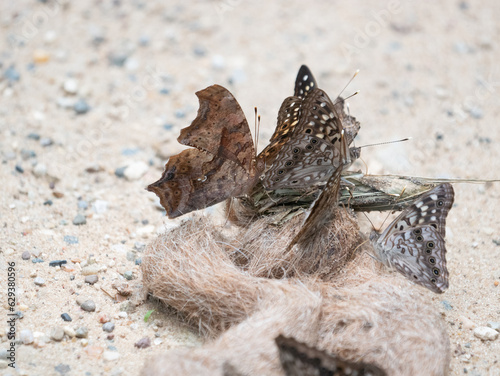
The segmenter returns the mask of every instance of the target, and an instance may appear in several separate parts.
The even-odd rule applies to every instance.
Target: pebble
[[[138,252],[142,252],[145,249],[146,245],[145,243],[141,242],[135,242],[134,245],[134,249],[138,251]]]
[[[136,253],[131,251],[128,251],[126,255],[127,260],[133,262],[136,258]]]
[[[68,313],[63,313],[62,315],[61,313],[61,317],[64,321],[68,322],[71,322],[72,320],[72,319]]]
[[[18,164],[15,165],[15,170],[20,173],[24,173],[24,170],[22,166]]]
[[[47,173],[47,168],[45,164],[41,163],[37,163],[35,167],[33,169],[33,174],[38,177],[42,177],[46,175]]]
[[[135,265],[141,265],[142,263],[142,258],[137,258],[135,261]]]
[[[37,133],[31,132],[33,133],[29,133],[27,137],[29,139],[36,140],[34,141],[39,141],[41,137],[38,133]]]
[[[124,319],[128,317],[128,316],[127,312],[123,311],[121,311],[118,313],[118,317]]]
[[[84,327],[78,327],[75,332],[75,336],[78,338],[87,338],[88,336],[88,332],[89,332],[88,328]]]
[[[476,327],[473,332],[476,337],[484,341],[488,340],[492,341],[497,339],[499,335],[499,332],[491,328],[487,327]]]
[[[201,57],[205,56],[207,51],[206,50],[203,46],[197,46],[195,47],[194,47],[193,51],[195,55]]]
[[[135,343],[134,346],[138,348],[146,348],[151,346],[151,341],[149,337],[144,337]]]
[[[175,116],[180,119],[184,118],[186,115],[186,111],[182,109],[177,109],[175,112]]]
[[[141,161],[139,161],[131,164],[126,167],[123,173],[125,178],[128,180],[136,180],[143,176],[148,170],[149,166],[145,163]]]
[[[489,322],[488,321],[487,326],[497,331],[498,332],[500,332],[500,322]]]
[[[461,322],[464,329],[471,329],[477,326],[476,325],[476,324],[466,317],[464,316],[460,316],[459,319],[460,323]]]
[[[33,52],[33,61],[38,64],[45,63],[49,61],[50,57],[50,55],[44,50],[38,49]]]
[[[23,160],[26,160],[37,157],[35,151],[27,149],[22,149],[21,152],[21,156]]]
[[[54,370],[58,373],[63,376],[69,373],[71,369],[71,367],[67,364],[66,364],[61,363],[54,367]]]
[[[123,273],[123,277],[128,280],[132,280],[133,278],[133,272],[131,271],[126,271]]]
[[[29,260],[31,257],[31,255],[29,251],[24,251],[21,256],[23,260]]]
[[[82,268],[81,274],[85,276],[88,276],[98,274],[98,273],[101,268],[101,266],[97,264],[92,264],[90,265],[86,265],[86,266]]]
[[[120,359],[120,354],[116,351],[104,351],[103,354],[103,359],[107,361],[113,361],[118,359],[119,357]]]
[[[115,324],[111,322],[106,322],[108,323],[104,323],[102,327],[103,331],[110,333],[115,329]]]
[[[86,216],[80,213],[79,213],[74,217],[73,221],[73,225],[83,225],[87,223],[86,218]]]
[[[77,205],[78,209],[86,210],[88,207],[89,206],[87,201],[83,200],[78,200]]]
[[[33,281],[36,285],[40,286],[44,286],[45,285],[45,281],[44,279],[40,277],[35,277]]]
[[[74,329],[68,326],[64,326],[63,328],[64,332],[68,337],[73,338],[76,336],[76,333]]]
[[[87,113],[90,109],[90,107],[84,99],[80,99],[74,104],[73,108],[76,114],[80,115],[83,114]]]
[[[49,206],[53,205],[53,201],[49,199],[45,201],[44,201],[43,205],[48,206]]]
[[[97,214],[102,214],[106,212],[107,211],[108,203],[107,201],[103,200],[95,200],[92,205],[92,207],[93,211]]]
[[[64,336],[64,330],[60,327],[53,327],[50,333],[50,338],[55,341],[59,341],[58,342],[62,340]]]
[[[19,340],[24,344],[29,344],[33,343],[34,339],[34,337],[33,332],[29,329],[24,329],[20,331]]]
[[[442,302],[441,300],[442,306],[443,304],[445,310],[452,310],[453,308],[452,306],[448,301],[444,300]]]
[[[124,66],[127,59],[128,59],[129,55],[126,51],[114,51],[108,54],[108,60],[110,64],[115,66],[122,67]]]
[[[50,267],[54,267],[58,266],[60,267],[65,264],[67,264],[67,260],[53,260],[55,261],[50,261],[49,264]]]
[[[82,310],[89,312],[94,312],[96,308],[96,305],[94,301],[92,300],[85,300],[81,305]]]
[[[470,109],[469,112],[472,117],[476,119],[480,119],[484,117],[484,111],[479,107],[474,107]]]
[[[98,276],[94,274],[93,275],[89,275],[85,277],[84,282],[89,284],[91,285],[95,284],[98,280]]]
[[[64,237],[64,241],[68,244],[78,244],[79,242],[78,238],[75,236],[65,235]]]
[[[78,90],[79,85],[78,80],[70,78],[72,79],[67,79],[63,84],[63,89],[67,94],[71,94],[72,95],[76,94]]]
[[[20,75],[18,71],[13,67],[15,66],[11,66],[5,70],[3,75],[6,80],[11,84],[20,80]]]
[[[125,177],[124,173],[127,167],[128,166],[123,166],[125,167],[120,167],[115,170],[115,175],[118,177],[123,178]]]

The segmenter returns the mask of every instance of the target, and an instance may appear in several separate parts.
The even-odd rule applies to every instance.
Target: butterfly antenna
[[[257,156],[258,142],[259,131],[260,121],[260,116],[258,116],[258,111],[257,107],[254,107],[254,131],[255,137],[254,141],[255,145],[255,156]],[[259,126],[257,123],[257,118],[259,118]]]
[[[384,142],[371,144],[364,145],[359,148],[361,148],[375,146],[387,144],[396,143],[407,141],[413,139],[410,137],[408,137],[403,139],[397,140]]]
[[[337,97],[340,97],[341,95],[344,91],[349,85],[357,75],[359,73],[359,69],[358,68],[351,78],[340,92]],[[344,99],[347,99],[358,93],[357,91],[356,93]]]
[[[369,241],[369,239],[366,240],[362,242],[362,243],[358,245],[352,253],[354,255],[359,248]]]
[[[365,217],[367,218],[371,225],[373,229],[377,230],[378,232],[378,229],[376,229],[373,223],[370,219],[365,212],[362,212]]]

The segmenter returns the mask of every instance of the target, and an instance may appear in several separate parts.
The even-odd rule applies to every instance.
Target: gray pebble
[[[21,165],[17,164],[15,166],[15,170],[20,173],[24,173],[24,169]]]
[[[33,280],[36,285],[41,286],[45,285],[45,281],[44,279],[40,277],[35,277],[37,278],[33,278],[35,279]]]
[[[65,235],[64,237],[64,241],[68,244],[78,244],[79,242],[78,238],[75,236]]]
[[[74,217],[73,222],[74,225],[83,225],[87,223],[85,215],[84,215],[80,213]]]
[[[453,307],[448,301],[444,300],[442,301],[441,302],[441,303],[443,306],[445,310],[452,310],[453,308]]]
[[[115,170],[115,174],[117,177],[124,178],[125,174],[124,173],[127,167],[128,166],[123,166],[125,167],[120,167]]]
[[[134,249],[140,252],[144,250],[146,246],[146,244],[142,242],[135,242],[134,245]]]
[[[64,330],[60,327],[55,327],[51,329],[50,336],[51,339],[58,342],[62,340],[64,336]]]
[[[83,114],[87,113],[90,109],[90,107],[84,99],[80,99],[74,104],[73,108],[76,114]]]
[[[138,348],[146,348],[151,346],[151,341],[149,337],[144,337],[135,343],[134,346]]]
[[[128,251],[126,255],[127,260],[132,262],[136,259],[136,255],[135,252],[129,251]]]
[[[84,311],[91,312],[95,311],[96,307],[95,302],[92,300],[85,300],[81,305],[81,307]]]
[[[87,276],[86,276],[84,281],[89,284],[91,285],[95,284],[98,280],[98,276],[96,275],[89,275]]]
[[[49,199],[49,200],[44,201],[43,205],[48,206],[49,206],[53,205],[53,201]]]
[[[139,38],[139,45],[143,47],[144,47],[148,46],[150,42],[150,38],[147,36],[144,35]]]
[[[40,145],[43,147],[47,147],[53,145],[53,140],[51,138],[45,137],[40,140]]]
[[[27,137],[29,139],[36,140],[34,141],[39,141],[41,137],[38,133],[29,133]]]
[[[21,330],[20,333],[19,337],[20,341],[24,344],[30,344],[34,342],[34,337],[32,331],[29,329],[23,329],[25,330]]]
[[[21,254],[23,255],[21,256],[23,260],[29,260],[31,257],[31,255],[29,251],[25,251]]]
[[[63,376],[69,373],[71,369],[69,365],[67,364],[63,364],[61,363],[54,367],[54,370]]]
[[[35,151],[27,149],[22,149],[21,152],[21,156],[23,160],[26,160],[37,157]]]
[[[201,57],[205,56],[207,51],[206,50],[203,46],[196,46],[193,51],[195,55]]]
[[[78,327],[75,332],[75,336],[78,338],[87,338],[88,336],[88,332],[89,332],[88,328],[84,327]]]
[[[3,75],[6,80],[10,83],[16,82],[20,80],[20,75],[18,71],[13,67],[15,66],[11,66],[5,70]]]
[[[104,323],[102,327],[103,331],[110,333],[113,332],[114,328],[115,328],[115,324],[111,322],[106,322],[108,323]]]
[[[186,116],[186,112],[182,109],[177,109],[175,112],[175,116],[178,118],[184,118]]]
[[[124,66],[126,61],[129,57],[127,52],[123,51],[115,51],[108,54],[108,60],[111,65],[122,67]]]
[[[135,265],[141,265],[142,263],[142,258],[137,258],[135,261]]]
[[[79,200],[77,204],[78,208],[79,209],[87,210],[85,209],[87,209],[89,205],[87,201],[83,200]]]
[[[133,272],[131,271],[126,271],[123,273],[123,277],[128,280],[132,280],[133,278]]]
[[[36,258],[38,257],[32,259],[33,264],[34,263],[40,263],[44,262],[44,260],[40,258]]]
[[[61,313],[61,317],[64,321],[68,322],[72,321],[72,319],[68,313],[63,313],[62,315]]]

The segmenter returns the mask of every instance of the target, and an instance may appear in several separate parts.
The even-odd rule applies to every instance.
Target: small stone
[[[134,245],[134,249],[139,252],[141,252],[145,249],[146,245],[145,243],[141,242],[135,242]]]
[[[40,64],[48,62],[50,58],[50,55],[44,50],[38,49],[33,52],[33,60],[35,63]]]
[[[15,165],[15,170],[20,173],[24,173],[24,170],[22,166],[18,164]]]
[[[186,115],[186,114],[185,110],[181,109],[177,109],[175,112],[175,116],[180,119],[184,118]]]
[[[141,161],[138,161],[133,163],[126,167],[125,172],[124,170],[124,175],[127,180],[136,180],[143,176],[148,170],[149,166],[145,163]]]
[[[58,266],[60,267],[65,264],[67,264],[67,260],[53,260],[55,261],[50,261],[49,264],[50,267],[54,267]]]
[[[54,197],[59,198],[60,198],[64,197],[64,193],[57,191],[53,191],[52,193]]]
[[[63,84],[63,90],[68,94],[69,94],[73,95],[77,93],[79,85],[78,81],[75,79],[67,79]]]
[[[29,344],[33,343],[34,339],[34,337],[33,332],[29,329],[23,329],[25,330],[21,330],[20,333],[19,337],[20,341],[24,344]]]
[[[79,242],[78,238],[75,236],[65,235],[64,237],[64,241],[68,244],[78,244]]]
[[[71,369],[71,367],[67,364],[63,364],[61,363],[54,367],[54,370],[63,376],[69,373]]]
[[[64,330],[60,327],[53,327],[50,333],[50,338],[55,341],[59,341],[58,342],[62,340],[64,336]]]
[[[27,137],[29,139],[36,140],[34,141],[39,141],[41,137],[38,133],[29,133]]]
[[[472,117],[476,119],[480,119],[484,117],[484,113],[482,109],[478,107],[474,107],[470,109],[469,112]]]
[[[95,284],[98,280],[98,276],[96,275],[89,275],[85,277],[84,282],[89,284],[91,285]]]
[[[61,313],[61,317],[64,321],[68,322],[71,322],[72,320],[72,319],[68,313],[63,313],[62,315]]]
[[[128,316],[127,312],[123,311],[121,311],[118,313],[118,317],[124,319],[128,317]]]
[[[459,319],[460,323],[461,322],[464,329],[472,329],[477,326],[476,325],[476,324],[466,317],[464,316],[460,316]]]
[[[194,47],[193,51],[195,55],[201,57],[205,56],[207,51],[206,50],[203,46],[197,46],[195,47]]]
[[[80,209],[85,210],[87,209],[89,205],[87,201],[83,200],[78,200],[77,205],[79,210]]]
[[[84,327],[78,327],[75,332],[75,336],[78,338],[87,338],[88,336],[88,332],[89,332],[88,328]]]
[[[29,260],[31,257],[31,255],[29,251],[25,251],[21,254],[23,255],[21,256],[23,260]]]
[[[90,107],[84,99],[80,99],[74,104],[73,108],[76,114],[80,115],[83,114],[87,113],[90,109]]]
[[[453,308],[453,307],[448,301],[444,300],[442,301],[441,302],[445,310],[452,310]]]
[[[37,157],[35,151],[26,149],[22,149],[21,152],[21,156],[23,160],[26,160]]]
[[[107,211],[108,203],[107,201],[103,200],[96,200],[92,205],[92,207],[93,211],[97,214],[102,214],[106,212]]]
[[[108,323],[104,323],[102,327],[103,331],[110,333],[113,332],[114,328],[115,328],[115,324],[111,322],[106,322]]]
[[[144,337],[135,343],[134,346],[138,348],[146,348],[151,346],[151,341],[149,337]]]
[[[73,224],[78,226],[79,225],[83,225],[87,223],[86,218],[86,216],[80,213],[76,215],[73,220]]]
[[[133,278],[133,272],[131,271],[126,271],[123,273],[123,277],[128,280],[132,280]]]
[[[101,268],[102,267],[98,264],[90,264],[92,265],[88,265],[82,268],[81,274],[85,276],[88,276],[98,274]]]
[[[120,354],[116,351],[104,351],[103,354],[103,359],[107,361],[112,361],[116,360],[120,358]]]
[[[135,252],[129,251],[128,251],[126,255],[127,260],[132,262],[136,259],[136,255]]]
[[[139,38],[139,45],[143,47],[144,47],[148,46],[150,42],[150,38],[147,36],[144,35]]]
[[[141,265],[142,263],[142,258],[137,258],[135,261],[135,265]]]
[[[36,285],[40,286],[44,286],[45,285],[45,281],[44,279],[40,277],[35,277],[33,281]]]
[[[45,137],[40,140],[40,145],[43,147],[47,147],[53,145],[54,142],[51,138]]]
[[[108,54],[108,60],[110,64],[115,66],[122,67],[124,66],[127,59],[128,59],[129,55],[126,51],[115,51]]]
[[[484,341],[488,340],[492,341],[497,339],[499,335],[499,332],[491,328],[487,327],[476,327],[473,332],[476,337]]]
[[[20,75],[18,71],[13,67],[15,66],[11,66],[5,70],[3,74],[3,77],[11,84],[20,80]]]
[[[34,263],[43,263],[44,261],[43,259],[39,258],[35,257],[37,258],[33,258],[32,261]]]
[[[51,206],[53,205],[53,201],[49,199],[45,201],[44,201],[43,205],[47,206]]]
[[[488,321],[487,326],[497,331],[498,332],[500,332],[500,322],[489,322]]]
[[[81,305],[82,310],[89,312],[94,312],[96,308],[96,305],[94,301],[92,300],[85,300]]]
[[[33,174],[38,177],[42,177],[46,175],[47,173],[47,168],[45,164],[41,163],[37,163],[35,167],[33,169]]]
[[[73,338],[76,336],[76,333],[74,329],[68,326],[64,326],[66,327],[63,327],[64,332],[68,337]]]
[[[128,166],[123,166],[125,167],[120,167],[115,170],[115,175],[120,178],[124,178],[125,177],[124,173],[127,167]]]

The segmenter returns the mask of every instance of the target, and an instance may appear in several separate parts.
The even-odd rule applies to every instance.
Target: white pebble
[[[119,318],[123,318],[123,319],[128,317],[128,314],[126,312],[122,311],[118,313]]]
[[[33,174],[38,177],[42,177],[46,175],[47,171],[47,169],[46,165],[42,163],[38,163],[33,169]]]
[[[28,329],[25,329],[20,331],[20,337],[19,335],[20,341],[24,344],[30,344],[34,342],[34,337],[32,331]]]
[[[103,359],[107,361],[113,361],[118,359],[119,357],[120,359],[120,355],[118,352],[114,351],[104,351],[103,354]]]
[[[107,210],[108,202],[104,200],[96,200],[92,205],[92,207],[93,211],[97,214],[101,214],[106,212]]]
[[[68,337],[72,338],[76,336],[76,333],[74,329],[69,326],[64,326],[63,328],[64,332]]]
[[[127,180],[136,180],[143,176],[148,170],[149,166],[145,163],[141,161],[138,161],[133,163],[126,167],[125,172],[124,170],[124,175]]]
[[[33,281],[36,285],[41,286],[45,285],[45,280],[43,278],[39,277],[35,277]]]
[[[73,79],[68,79],[64,82],[63,86],[63,90],[67,93],[73,95],[77,93],[79,84],[77,80]]]
[[[499,333],[495,330],[491,328],[487,327],[477,327],[473,332],[476,337],[479,338],[484,341],[484,340],[488,340],[492,341],[497,339],[499,335]]]

